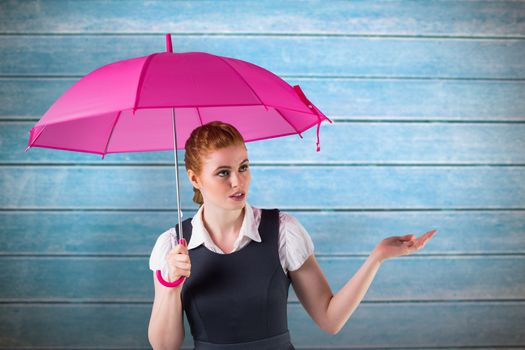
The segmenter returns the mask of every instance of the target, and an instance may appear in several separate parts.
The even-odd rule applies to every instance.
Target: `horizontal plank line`
[[[434,346],[430,347],[420,346],[414,346],[392,347],[388,346],[382,347],[375,347],[371,346],[367,347],[357,347],[344,345],[340,346],[335,345],[310,347],[300,346],[294,344],[294,349],[309,350],[320,350],[324,349],[329,350],[335,350],[339,349],[350,350],[408,350],[412,349],[417,350],[436,350],[469,349],[487,349],[491,350],[498,349],[519,349],[523,350],[525,345],[507,345],[503,346],[499,344],[479,346],[455,346],[451,347],[447,346]],[[181,347],[181,349],[193,349],[190,347]],[[30,348],[33,349],[41,349],[39,348]],[[70,349],[76,349],[75,347]],[[18,350],[19,348],[15,348]]]
[[[335,345],[325,346],[317,346],[313,347],[301,346],[294,344],[294,348],[300,350],[319,350],[323,349],[330,350],[344,349],[359,350],[407,350],[411,349],[420,350],[442,350],[465,349],[519,349],[524,350],[524,345],[518,345],[514,346],[508,345],[503,346],[498,344],[487,346],[457,346],[449,347],[445,346],[439,347],[434,346],[432,347],[419,346],[415,347],[410,346],[396,347],[369,347],[339,346]],[[94,348],[86,347],[75,347],[71,346],[63,347],[58,346],[51,348],[34,346],[28,347],[18,347],[20,346],[5,348],[0,346],[0,350],[14,350],[12,349],[21,350],[102,350],[100,349],[109,350],[151,350],[151,347],[144,348],[142,347],[129,347],[107,346]],[[194,347],[181,346],[180,350],[192,350]]]
[[[525,36],[521,35],[495,36],[485,35],[444,35],[420,34],[416,35],[404,34],[360,34],[338,33],[307,33],[285,32],[263,32],[261,33],[253,32],[170,32],[172,38],[177,37],[200,36],[231,37],[302,37],[306,38],[310,37],[317,38],[333,37],[352,38],[384,38],[407,39],[452,39],[475,40],[525,40]],[[0,36],[50,36],[54,37],[67,36],[98,37],[96,36],[160,36],[165,36],[166,32],[99,32],[95,33],[83,32],[2,32]]]
[[[344,118],[334,117],[340,119],[331,119],[335,123],[434,123],[438,124],[442,123],[446,124],[453,123],[476,124],[525,124],[525,116],[519,118],[524,118],[523,120],[465,120],[443,119],[396,119],[400,116],[396,116],[391,119],[359,119],[359,117],[353,118]],[[40,119],[37,118],[33,121],[37,121]],[[425,118],[429,118],[426,115]],[[2,120],[0,117],[0,123]],[[334,118],[333,116],[330,118]]]
[[[499,344],[492,345],[470,346],[466,346],[454,345],[453,347],[445,346],[436,346],[428,347],[419,345],[416,347],[411,346],[395,347],[388,346],[376,347],[371,346],[367,347],[357,347],[353,346],[349,347],[331,346],[314,346],[316,347],[300,346],[294,344],[294,349],[309,350],[317,350],[321,349],[325,350],[386,350],[384,349],[393,350],[405,350],[409,349],[422,350],[442,350],[465,349],[473,349],[471,350],[480,349],[519,349],[523,350],[525,344],[523,345],[505,345],[503,346]],[[98,350],[102,349],[117,350],[151,350],[151,347],[147,348],[135,347],[122,347],[114,346],[102,348],[100,347],[95,348],[70,346],[66,347],[55,346],[51,348],[33,346],[26,348],[17,346],[16,348],[11,347],[7,348],[0,347],[0,350],[6,349],[13,350],[13,349],[20,350]],[[194,347],[181,346],[180,350],[192,350]]]
[[[279,207],[280,211],[299,212],[317,212],[321,213],[340,212],[362,212],[366,213],[371,212],[500,212],[502,211],[517,212],[525,211],[525,208],[438,208],[293,208]],[[135,213],[140,212],[174,212],[178,208],[66,208],[41,208],[19,207],[13,208],[5,207],[0,209],[0,213],[3,212],[131,212]],[[197,208],[181,208],[182,211],[197,211]]]
[[[324,346],[308,347],[298,346],[294,344],[294,349],[309,350],[321,350],[319,349],[334,350],[338,349],[351,350],[407,350],[411,349],[420,350],[436,350],[469,349],[488,349],[492,350],[497,349],[519,349],[523,350],[525,345],[507,345],[503,346],[499,344],[479,346],[455,346],[451,347],[445,346],[431,346],[433,347],[418,346],[388,347],[390,346],[382,347],[377,347],[369,346],[371,347],[337,346],[336,345]],[[181,347],[181,349],[193,349],[190,347]],[[70,349],[76,349],[75,347]]]
[[[294,349],[309,350],[318,350],[322,349],[331,350],[341,349],[350,350],[405,350],[413,349],[418,350],[437,350],[460,349],[488,349],[492,350],[497,349],[519,349],[523,350],[525,345],[507,345],[503,346],[499,344],[478,346],[455,346],[451,347],[447,346],[433,346],[429,347],[421,346],[414,346],[392,347],[388,346],[384,347],[363,347],[345,346],[347,345],[339,346],[335,345],[310,347],[298,346],[294,344]],[[193,349],[186,347],[181,347],[181,349]]]
[[[35,259],[58,258],[56,257],[73,259],[82,258],[91,258],[95,259],[102,258],[127,259],[132,258],[149,258],[151,254],[105,253],[56,253],[20,252],[16,253],[2,252],[0,250],[0,258],[28,258]],[[425,259],[430,257],[435,258],[485,258],[489,257],[494,258],[503,258],[507,257],[520,258],[525,258],[525,252],[479,252],[475,253],[419,253],[415,255],[397,257],[403,259]],[[331,259],[364,258],[368,257],[371,253],[355,254],[324,254],[315,252],[315,257],[323,259],[327,258]]]
[[[524,167],[525,163],[368,163],[346,162],[324,162],[308,163],[304,162],[284,163],[273,162],[269,163],[258,162],[254,162],[249,164],[252,167]],[[103,168],[134,168],[138,167],[142,168],[159,167],[174,167],[174,162],[161,162],[153,163],[135,162],[131,163],[113,162],[99,160],[95,162],[83,162],[80,164],[73,162],[46,162],[38,163],[10,162],[0,163],[0,168],[5,167],[22,167],[26,168],[37,167],[45,167],[52,166],[58,168],[94,168],[98,167]],[[185,165],[179,163],[179,169],[184,169]]]
[[[502,82],[525,82],[525,77],[511,78],[499,78],[477,77],[447,77],[407,76],[356,76],[334,75],[292,75],[280,74],[279,76],[284,79],[324,80],[398,80],[402,81],[406,80],[447,81],[479,81]],[[0,76],[0,80],[21,80],[25,79],[40,80],[63,80],[80,79],[85,75],[47,75],[43,74],[35,75],[14,75],[4,74]]]
[[[345,123],[414,123],[418,124],[422,123],[448,124],[452,123],[473,124],[525,124],[525,114],[522,120],[505,120],[497,119],[493,120],[489,119],[472,120],[468,119],[463,120],[447,119],[401,119],[401,116],[394,116],[388,119],[381,119],[385,116],[377,117],[346,117],[330,116],[334,124]],[[40,120],[41,116],[27,117],[29,116],[10,116],[8,117],[0,116],[0,123],[19,122],[36,122]],[[421,116],[424,118],[428,118],[428,116]]]
[[[77,306],[90,305],[113,305],[117,307],[123,305],[147,305],[152,304],[153,301],[145,300],[88,300],[76,299],[72,300],[64,299],[48,301],[50,300],[33,299],[0,299],[0,304],[5,305],[19,306],[30,305],[35,306],[42,305],[73,305]],[[371,304],[412,304],[416,303],[425,304],[444,304],[448,303],[455,304],[461,303],[466,304],[476,304],[483,303],[488,304],[525,303],[525,299],[440,299],[431,299],[427,300],[417,299],[407,299],[405,300],[364,300],[360,303]],[[300,301],[290,300],[286,303],[301,305]]]

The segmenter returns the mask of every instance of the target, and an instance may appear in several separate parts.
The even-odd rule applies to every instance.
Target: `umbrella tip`
[[[166,34],[166,52],[170,52],[171,53],[173,52],[172,47],[171,34],[167,33],[169,34]]]
[[[25,150],[26,154],[27,152],[31,147],[32,146],[28,146]]]

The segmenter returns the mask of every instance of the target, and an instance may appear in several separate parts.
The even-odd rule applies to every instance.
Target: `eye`
[[[222,170],[224,171],[220,171],[220,172],[216,174],[220,176],[221,177],[225,177],[220,175],[224,173],[229,173],[229,171],[227,170]],[[248,164],[246,164],[240,167],[242,168],[240,169],[244,168],[247,169],[242,172],[245,172],[248,168],[249,167]]]

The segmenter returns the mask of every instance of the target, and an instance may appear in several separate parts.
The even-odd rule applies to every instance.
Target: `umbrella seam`
[[[151,61],[154,56],[158,55],[158,53],[155,53],[148,56],[143,66],[142,67],[136,92],[135,93],[135,99],[133,107],[133,111],[137,110],[138,96],[143,84],[145,73]]]
[[[196,108],[199,120],[200,120],[201,125],[202,127],[203,123],[199,109],[199,108],[197,105]]]
[[[301,134],[293,124],[291,123],[290,122],[278,109],[274,107],[273,109],[277,111],[286,122],[295,130],[296,134],[297,134],[302,138],[303,138]]]
[[[249,88],[257,98],[263,106],[267,109],[267,107],[266,105],[247,81],[244,78],[232,65],[223,58],[221,56],[215,55],[218,58],[222,61],[234,71],[240,78]]]
[[[111,138],[116,124],[118,121],[121,114],[121,112],[120,110],[117,114],[117,116],[114,121],[111,129],[110,134],[107,141],[105,148],[103,152],[102,159],[103,159],[105,154],[106,154]]]

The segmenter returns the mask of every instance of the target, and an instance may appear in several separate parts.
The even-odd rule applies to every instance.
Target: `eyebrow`
[[[232,167],[225,165],[221,166],[220,166],[214,170],[216,171],[223,168],[229,169]],[[248,161],[248,159],[243,160],[240,164],[244,164],[243,163]]]

